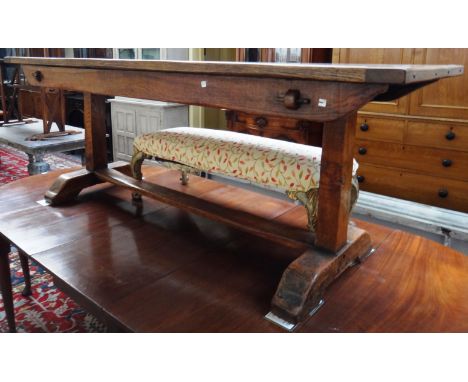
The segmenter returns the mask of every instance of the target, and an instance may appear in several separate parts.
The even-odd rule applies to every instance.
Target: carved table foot
[[[341,273],[361,258],[367,257],[371,250],[371,242],[369,234],[365,231],[349,225],[348,234],[348,243],[336,254],[331,253],[314,248],[310,248],[290,264],[284,272],[272,301],[271,311],[266,317],[290,330],[297,324],[307,318],[310,314],[315,312],[322,303],[324,291]]]
[[[83,169],[63,174],[58,177],[43,197],[51,204],[56,205],[74,200],[83,189],[104,182],[96,176],[94,172]],[[128,163],[124,162],[113,162],[108,165],[108,167],[125,174],[130,174],[130,167]]]

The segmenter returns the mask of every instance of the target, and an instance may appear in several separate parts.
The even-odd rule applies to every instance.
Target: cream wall
[[[215,128],[222,129],[226,127],[226,120],[224,110],[194,106],[190,106],[189,115],[190,126],[197,127]],[[189,59],[196,61],[235,61],[235,55],[236,51],[235,48],[191,48],[189,51]]]

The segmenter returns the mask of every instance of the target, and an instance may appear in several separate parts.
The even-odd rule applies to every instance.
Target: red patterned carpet
[[[24,281],[18,256],[16,252],[11,252],[11,267],[17,328],[18,332],[105,332],[107,328],[95,318],[84,310],[71,299],[55,287],[51,276],[35,263],[30,264],[32,287],[32,296],[23,297],[21,293],[24,287]],[[0,145],[0,186],[28,175],[26,168],[28,163],[26,154],[4,145]],[[74,167],[81,164],[79,158],[63,154],[45,155],[45,159],[53,169]],[[8,332],[8,326],[3,308],[3,301],[0,294],[0,332]]]

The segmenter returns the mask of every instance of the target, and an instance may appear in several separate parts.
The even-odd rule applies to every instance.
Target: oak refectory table
[[[353,161],[354,128],[357,110],[370,101],[387,101],[396,99],[442,78],[461,75],[464,67],[455,65],[388,65],[270,64],[112,60],[31,58],[9,57],[4,62],[21,65],[28,83],[34,86],[84,92],[86,143],[86,167],[82,170],[62,175],[51,186],[45,196],[52,208],[74,200],[82,189],[107,181],[165,203],[220,222],[287,246],[293,246],[298,242],[307,243],[307,249],[286,268],[272,300],[270,318],[290,327],[307,317],[313,309],[320,305],[324,289],[348,267],[371,252],[371,239],[366,231],[349,224],[350,193]],[[128,165],[107,163],[105,133],[105,95],[149,99],[236,110],[269,116],[287,117],[323,123],[322,155],[318,199],[317,227],[314,233],[276,224],[259,217],[200,200],[197,196],[184,194],[144,180],[136,180],[128,175]]]

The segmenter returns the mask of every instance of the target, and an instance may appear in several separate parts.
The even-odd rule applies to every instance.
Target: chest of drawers
[[[377,193],[446,208],[468,212],[468,126],[460,122],[443,123],[425,120],[413,120],[376,117],[360,113],[356,127],[355,156],[360,165],[358,173],[361,189]]]
[[[355,157],[358,161],[360,166],[358,174],[362,190],[460,211],[468,212],[468,77],[466,73],[458,78],[430,85],[396,101],[388,102],[372,102],[359,111],[356,127]],[[468,49],[334,49],[333,61],[337,63],[420,64],[440,64],[450,61],[468,67]]]

